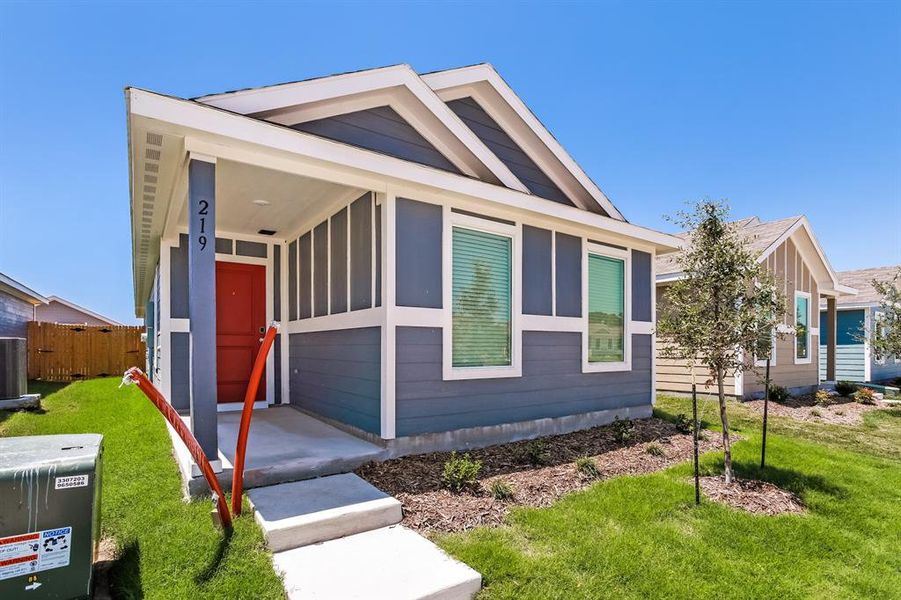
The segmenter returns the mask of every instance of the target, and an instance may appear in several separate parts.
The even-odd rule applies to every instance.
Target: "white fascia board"
[[[421,76],[423,81],[436,90],[471,84],[482,81],[489,83],[548,148],[559,161],[564,165],[595,200],[611,217],[620,220],[626,220],[622,214],[561,145],[491,65],[482,64],[437,72]]]
[[[54,295],[46,297],[48,301],[55,301],[74,310],[78,311],[96,319],[103,321],[111,325],[122,326],[123,324],[72,302]]]
[[[259,113],[306,104],[331,100],[404,86],[505,186],[525,192],[529,191],[509,169],[447,106],[425,82],[406,64],[359,72],[214,96],[199,98],[197,102],[245,115]],[[474,176],[473,172],[455,156],[449,156],[458,168]],[[445,146],[429,132],[419,130],[436,147]]]
[[[826,287],[825,282],[817,282],[821,293],[834,292],[834,295],[855,295],[859,292],[853,288],[840,284],[836,273],[832,267],[811,227],[807,218],[803,215],[762,252],[758,261],[763,262],[781,245],[800,229],[804,229],[812,243],[813,247],[829,276],[831,285]]]
[[[194,131],[228,138],[255,145],[262,149],[308,157],[325,168],[347,168],[361,176],[374,176],[382,181],[387,177],[402,183],[418,184],[440,192],[446,191],[526,211],[645,242],[654,246],[659,252],[680,249],[684,242],[678,237],[540,198],[511,189],[311,135],[285,127],[189,101],[132,88],[130,105],[133,115],[161,121],[186,130],[186,135]],[[215,146],[209,143],[202,151],[216,155]],[[230,149],[222,146],[224,152]]]

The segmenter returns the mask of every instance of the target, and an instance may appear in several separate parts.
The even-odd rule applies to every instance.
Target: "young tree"
[[[872,285],[881,298],[878,320],[871,332],[871,344],[875,355],[901,357],[901,267],[899,267],[895,275],[891,281],[872,280]]]
[[[657,328],[665,356],[708,368],[711,380],[717,385],[724,452],[725,478],[728,485],[734,481],[724,385],[726,377],[744,370],[751,364],[763,333],[767,335],[783,322],[785,309],[782,291],[764,265],[758,262],[758,254],[752,250],[735,225],[727,222],[728,209],[723,202],[701,201],[689,212],[680,211],[672,220],[690,233],[685,248],[678,258],[683,276],[670,286],[661,299]]]

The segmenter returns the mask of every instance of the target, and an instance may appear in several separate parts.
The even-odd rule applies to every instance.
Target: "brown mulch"
[[[581,456],[593,457],[601,479],[619,475],[649,473],[689,459],[693,456],[691,435],[679,433],[673,424],[656,418],[636,420],[632,439],[624,445],[615,441],[612,427],[608,426],[543,438],[544,460],[540,466],[530,465],[527,453],[531,440],[471,450],[470,457],[483,463],[477,488],[455,494],[444,488],[441,479],[443,466],[451,453],[441,452],[400,458],[366,465],[356,471],[359,476],[401,501],[403,508],[403,524],[416,530],[459,531],[479,526],[500,524],[512,506],[545,507],[565,494],[588,487],[598,479],[588,477],[576,468],[574,461]],[[488,490],[492,480],[502,480],[513,489],[514,498],[506,501],[494,499]],[[701,453],[720,447],[719,434],[702,431]],[[649,454],[647,448],[652,445],[660,448],[660,455]]]
[[[832,403],[826,406],[818,405],[813,395],[809,394],[790,398],[780,403],[769,401],[768,415],[784,416],[798,420],[841,425],[853,425],[861,423],[863,413],[874,410],[890,406],[881,400],[872,405],[860,404],[849,398],[836,396],[832,398]],[[764,400],[752,400],[744,403],[762,414],[764,405]]]
[[[755,514],[775,515],[791,513],[801,513],[805,511],[805,507],[795,495],[773,484],[764,481],[736,479],[732,485],[726,486],[724,476],[709,476],[700,478],[701,489],[709,499]]]

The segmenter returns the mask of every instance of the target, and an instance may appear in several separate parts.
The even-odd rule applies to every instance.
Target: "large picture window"
[[[810,317],[810,296],[802,292],[796,292],[795,299],[795,354],[796,362],[810,362],[810,331],[809,327]]]
[[[625,260],[589,253],[588,258],[588,363],[617,363],[625,361]]]
[[[506,236],[453,226],[452,233],[452,364],[454,368],[491,367],[512,366],[512,239]]]

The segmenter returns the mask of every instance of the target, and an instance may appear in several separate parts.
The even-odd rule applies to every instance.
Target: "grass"
[[[895,453],[901,442],[900,410],[869,413],[863,425],[841,433],[836,426],[771,420],[767,470],[759,470],[760,420],[745,407],[730,404],[731,425],[746,438],[733,448],[738,476],[768,480],[797,494],[809,509],[805,515],[757,516],[705,501],[694,507],[690,463],[650,475],[621,477],[597,483],[588,490],[568,496],[549,509],[515,509],[505,527],[437,537],[444,548],[482,573],[486,585],[480,599],[514,598],[703,597],[897,598],[901,589],[901,555],[897,553],[901,515],[901,463]],[[691,407],[681,399],[660,398],[657,415],[672,418]],[[702,458],[702,469],[707,475],[722,471],[721,455],[711,452]],[[718,419],[713,403],[703,403],[702,413],[709,422]]]
[[[209,498],[187,503],[182,500],[179,475],[171,455],[171,445],[162,417],[134,386],[117,390],[119,380],[110,378],[80,382],[67,385],[38,383],[30,387],[30,391],[45,394],[42,411],[13,413],[0,411],[0,437],[68,433],[100,433],[104,435],[103,479],[101,504],[103,536],[114,540],[119,552],[109,572],[113,596],[117,598],[283,598],[283,588],[273,569],[261,533],[247,510],[235,524],[234,534],[228,540],[211,523]]]

